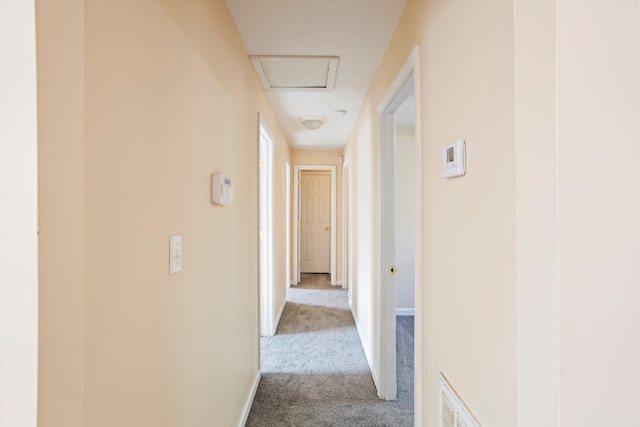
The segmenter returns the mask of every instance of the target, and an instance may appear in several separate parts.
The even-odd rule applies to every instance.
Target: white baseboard
[[[239,427],[244,427],[247,421],[250,412],[261,377],[261,373],[259,369],[255,377],[247,400],[244,408],[243,415],[239,424]]]
[[[343,281],[336,281],[336,282],[335,286],[339,287],[343,287]]]
[[[415,308],[397,308],[396,311],[396,316],[415,316]]]
[[[294,286],[298,284],[293,280],[290,280],[289,283],[290,286]]]
[[[365,357],[369,366],[376,390],[379,390],[379,383],[378,379],[377,374],[373,367],[373,360],[366,347],[362,345],[363,341],[361,329],[358,322],[357,317],[354,312],[352,307],[350,307],[350,311],[351,311],[359,338],[365,354]]]

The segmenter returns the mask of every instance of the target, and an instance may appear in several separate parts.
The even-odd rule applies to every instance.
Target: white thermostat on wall
[[[443,178],[451,178],[464,175],[466,170],[465,151],[465,142],[462,140],[458,140],[453,143],[443,148]]]
[[[233,185],[232,180],[229,176],[222,174],[213,174],[212,177],[211,192],[212,190],[212,199],[213,203],[220,205],[225,205],[230,204],[233,200]]]

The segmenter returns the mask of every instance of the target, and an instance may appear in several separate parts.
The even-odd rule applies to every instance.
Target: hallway
[[[285,309],[276,336],[261,338],[262,376],[246,426],[413,426],[413,318],[404,316],[398,320],[398,352],[398,400],[389,402],[379,400],[347,301],[347,291],[323,283],[318,279],[320,275],[309,275],[311,280],[303,278],[303,283],[289,290]]]
[[[26,427],[212,427],[311,425],[397,425],[440,426],[447,403],[440,388],[449,383],[461,410],[480,425],[493,427],[640,426],[640,1],[546,0],[375,0],[194,0],[184,1],[0,0],[0,425]],[[331,248],[331,281],[343,289],[288,289],[300,270],[299,179],[294,172],[315,167],[332,171],[331,224],[323,227]],[[386,386],[395,349],[386,326],[399,310],[415,316],[415,356],[397,359],[415,363],[415,388],[400,384],[400,401],[379,402],[372,378]],[[391,282],[413,270],[414,305],[392,305]],[[398,262],[397,254],[411,248],[391,233],[411,212],[415,265]],[[260,166],[268,173],[267,228],[260,225]],[[413,140],[409,161],[399,161],[392,141]],[[410,161],[420,176],[409,185],[395,185]],[[417,212],[395,209],[401,195],[412,195]],[[260,128],[272,139],[265,159],[260,159]],[[397,113],[409,105],[415,113],[413,129]],[[260,341],[261,316],[265,321],[274,337]],[[402,390],[415,392],[414,406],[402,404]],[[399,94],[413,92],[413,102],[400,104]],[[225,188],[226,204],[212,195]],[[263,260],[268,264],[266,281],[261,281]],[[271,285],[265,299],[260,292],[263,284]],[[452,168],[465,174],[450,178]]]

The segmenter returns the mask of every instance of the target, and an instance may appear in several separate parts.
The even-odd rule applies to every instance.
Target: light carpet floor
[[[318,273],[300,273],[300,284],[294,287],[294,289],[342,289],[339,287],[331,286],[330,278],[330,274]]]
[[[246,426],[296,426],[389,426],[400,427],[413,425],[413,317],[403,316],[398,318],[398,400],[389,402],[379,400],[347,301],[347,291],[324,284],[313,283],[309,285],[304,280],[301,285],[290,289],[276,336],[262,338],[262,376]]]

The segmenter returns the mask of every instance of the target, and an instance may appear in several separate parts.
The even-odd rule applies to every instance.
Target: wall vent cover
[[[439,381],[440,385],[440,427],[481,427],[471,412],[451,386],[444,375],[441,372]]]
[[[335,56],[249,56],[265,90],[296,90],[319,91],[330,91],[334,89],[339,58]]]

